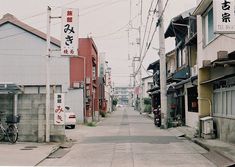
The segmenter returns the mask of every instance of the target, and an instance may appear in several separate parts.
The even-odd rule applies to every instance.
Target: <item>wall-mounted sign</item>
[[[78,35],[78,16],[79,14],[78,9],[73,9],[69,8],[67,9],[63,9],[62,12],[62,25],[61,44],[61,55],[70,56],[78,56],[78,44],[79,46],[78,40],[79,42]]]
[[[55,93],[54,98],[54,124],[57,125],[64,125],[65,121],[65,109],[64,94],[62,93]]]
[[[217,33],[234,33],[235,31],[235,15],[234,10],[235,12],[234,0],[213,0],[213,4],[214,22],[214,32]]]

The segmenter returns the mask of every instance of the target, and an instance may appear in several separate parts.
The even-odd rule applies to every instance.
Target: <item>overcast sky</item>
[[[133,27],[137,29],[140,22],[140,17],[138,17],[140,6],[140,0],[65,0],[0,0],[0,15],[2,16],[7,13],[10,13],[22,21],[46,33],[46,11],[48,4],[52,9],[52,16],[61,16],[61,7],[66,7],[79,8],[79,37],[87,37],[88,35],[93,37],[98,49],[98,52],[104,52],[109,65],[112,69],[112,79],[116,87],[117,86],[127,86],[130,81],[129,75],[134,71],[131,67],[131,60],[128,60],[128,52],[131,58],[139,55],[138,46],[135,41],[138,37],[138,32],[136,29],[132,29],[129,34],[131,45],[128,46],[128,40],[127,36],[128,32],[128,23],[131,15]],[[196,0],[169,0],[169,2],[164,13],[165,20],[164,25],[166,30],[171,18],[179,14],[188,9],[195,7],[196,3]],[[144,69],[152,62],[158,59],[157,51],[152,48],[158,48],[157,38],[158,34],[157,32],[143,62],[144,67],[142,70],[143,76],[148,76]],[[152,0],[143,0],[142,21],[142,35],[144,34],[148,11]],[[51,35],[59,39],[60,39],[61,26],[60,19],[52,19]],[[166,40],[166,51],[169,51],[174,48],[174,42],[171,40]],[[130,13],[130,1],[132,5]],[[153,23],[156,24],[156,16]],[[150,36],[153,34],[150,31]],[[147,45],[145,41],[144,46]]]

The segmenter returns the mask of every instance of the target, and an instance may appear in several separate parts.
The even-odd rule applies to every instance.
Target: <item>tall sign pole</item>
[[[51,16],[51,9],[48,5],[47,12],[47,38],[46,55],[46,142],[50,142],[50,71],[49,67],[50,59],[50,51],[51,53],[50,44],[50,32]]]
[[[163,13],[163,4],[162,0],[159,0],[158,8],[159,12],[159,23],[160,21],[159,28],[159,48],[160,66],[160,83],[161,101],[161,115],[162,123],[161,127],[163,128],[167,128],[167,118],[168,120],[167,111],[167,103],[166,86],[166,64],[165,49],[165,45],[164,30]]]

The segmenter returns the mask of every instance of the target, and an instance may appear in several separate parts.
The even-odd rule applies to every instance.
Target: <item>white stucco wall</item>
[[[148,91],[151,87],[151,84],[153,84],[153,78],[151,77],[147,77],[149,78],[142,79],[143,85],[142,97],[144,98],[148,98],[149,96],[148,92],[147,94],[147,89]]]
[[[110,95],[112,94],[111,89],[112,88],[108,85],[105,85],[105,98],[107,101],[107,112],[111,112],[112,110],[112,105],[111,102],[112,104],[111,97]]]
[[[46,47],[46,41],[42,39],[11,24],[7,23],[0,27],[0,82],[13,82],[20,85],[45,85],[46,81],[46,63],[45,59]],[[66,92],[69,86],[69,57],[60,57],[60,51],[52,51],[52,56],[50,62],[50,85],[62,85],[62,91]],[[52,44],[51,46],[52,50],[60,48]]]
[[[197,55],[198,61],[198,67],[201,68],[202,68],[202,61],[205,60],[211,60],[211,62],[212,62],[217,59],[217,52],[220,51],[228,51],[228,53],[229,53],[235,50],[235,44],[234,46],[235,39],[231,39],[234,38],[235,38],[235,34],[228,34],[225,36],[221,35],[217,35],[217,37],[212,41],[209,44],[205,45],[204,40],[203,24],[202,18],[201,16],[197,16],[197,31],[198,37],[197,35],[198,53],[198,57]],[[230,36],[232,38],[229,38]],[[228,35],[229,37],[227,37]]]
[[[70,89],[68,93],[66,93],[65,98],[65,105],[70,107],[70,110],[76,114],[77,122],[79,123],[83,123],[84,121],[84,110],[83,105],[84,107],[83,96],[83,89]]]

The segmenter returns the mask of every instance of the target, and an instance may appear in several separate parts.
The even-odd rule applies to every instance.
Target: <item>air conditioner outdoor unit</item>
[[[81,87],[81,83],[79,82],[73,82],[73,88],[80,88]]]
[[[201,125],[201,136],[204,138],[209,139],[214,138],[214,133],[213,122],[213,118],[209,116],[201,118],[200,117]]]
[[[91,81],[90,77],[87,77],[86,79],[86,83],[89,84],[91,83]]]

